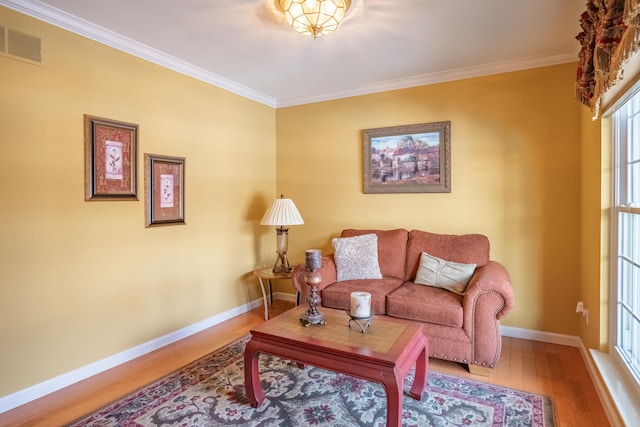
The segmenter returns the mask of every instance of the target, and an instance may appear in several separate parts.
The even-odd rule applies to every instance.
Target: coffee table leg
[[[403,378],[397,378],[395,371],[390,375],[383,375],[382,383],[383,383],[385,389],[387,400],[387,427],[398,427],[402,426],[402,406],[403,392],[402,388],[403,384]]]
[[[414,380],[410,392],[410,396],[416,400],[421,400],[424,390],[426,386],[428,367],[428,341],[424,338],[424,346],[416,361],[416,366]]]
[[[250,340],[247,344],[245,349],[244,356],[245,389],[246,396],[252,407],[259,407],[266,397],[260,383],[258,365],[259,357],[259,353],[257,350],[257,344]]]

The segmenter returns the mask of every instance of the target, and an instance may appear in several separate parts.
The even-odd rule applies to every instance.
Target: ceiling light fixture
[[[336,30],[344,17],[351,4],[351,0],[278,0],[281,9],[292,28],[301,33],[305,33],[311,35],[314,39],[319,35],[325,35]]]

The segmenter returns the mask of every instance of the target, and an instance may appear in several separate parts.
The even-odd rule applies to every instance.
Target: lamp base
[[[287,256],[288,242],[288,229],[282,226],[276,229],[277,235],[277,251],[278,256],[275,262],[272,270],[274,274],[290,273],[293,269],[289,264]]]
[[[287,252],[278,252],[278,257],[276,260],[272,269],[273,273],[276,274],[290,273],[294,269],[289,264],[287,257]]]
[[[293,271],[293,267],[287,266],[275,266],[272,268],[272,272],[275,274],[287,274],[292,272]]]

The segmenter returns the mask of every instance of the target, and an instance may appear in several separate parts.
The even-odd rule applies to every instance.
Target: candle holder
[[[348,325],[350,329],[352,322],[358,325],[363,333],[370,327],[372,315],[371,308],[371,294],[367,292],[357,291],[351,293],[351,297],[350,310],[346,311],[350,318]]]
[[[347,314],[349,315],[350,319],[348,323],[349,328],[351,328],[351,324],[352,322],[356,324],[361,329],[362,333],[365,333],[368,328],[370,327],[372,318],[371,316],[367,317],[357,317],[352,315],[350,310],[346,310]]]
[[[321,303],[321,298],[317,291],[317,286],[322,280],[320,274],[316,271],[322,267],[321,251],[317,249],[305,250],[305,264],[307,272],[305,277],[305,281],[310,287],[310,294],[307,299],[309,307],[306,312],[301,315],[300,322],[306,327],[313,325],[322,325],[326,324],[325,318],[323,314],[317,310],[317,306]]]

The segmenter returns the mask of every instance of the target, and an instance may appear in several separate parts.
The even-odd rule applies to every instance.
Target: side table
[[[269,320],[268,306],[272,304],[272,280],[287,279],[292,279],[292,272],[284,273],[274,273],[271,268],[265,268],[263,269],[254,270],[253,273],[259,280],[263,297],[264,303],[265,316],[265,320]],[[269,293],[269,299],[267,300],[264,281],[267,281]]]

